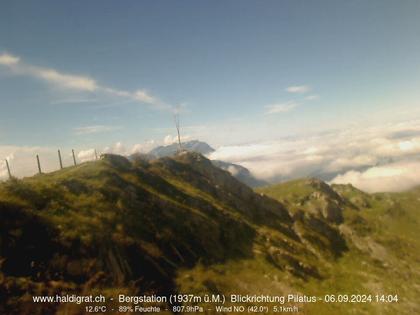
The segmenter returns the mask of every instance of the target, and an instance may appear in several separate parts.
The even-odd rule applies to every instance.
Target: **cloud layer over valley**
[[[248,168],[256,177],[272,182],[277,182],[295,178],[311,176],[320,178],[333,183],[351,183],[355,186],[368,192],[387,191],[400,191],[420,184],[420,120],[401,123],[394,123],[381,126],[361,128],[356,127],[340,130],[333,130],[318,134],[287,138],[271,141],[233,146],[222,146],[209,156],[213,159],[218,159],[242,165]]]
[[[405,190],[420,184],[420,120],[414,120],[398,123],[391,123],[380,126],[361,127],[357,126],[311,134],[281,138],[277,140],[257,142],[245,144],[220,146],[208,158],[239,164],[247,168],[256,178],[273,183],[304,177],[316,177],[331,183],[351,184],[367,192],[398,191]],[[37,170],[35,155],[39,153],[43,172],[58,170],[57,149],[48,147],[0,146],[0,157],[8,159],[13,176],[21,177],[35,174]],[[127,155],[137,152],[146,153],[158,145],[167,145],[176,141],[175,135],[168,135],[160,140],[150,140],[130,145],[120,142],[97,148],[97,154],[108,153]],[[76,157],[79,163],[95,159],[95,148],[76,149]],[[74,130],[82,135],[98,131],[108,131],[108,127],[99,125]],[[71,149],[63,149],[62,154],[65,166],[72,165]],[[5,163],[0,162],[0,180],[8,177]],[[195,136],[184,136],[183,140],[193,139]]]

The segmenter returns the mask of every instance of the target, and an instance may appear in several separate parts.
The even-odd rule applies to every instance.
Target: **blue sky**
[[[420,71],[420,1],[97,1],[50,1],[34,2],[1,0],[0,8],[0,146],[101,148],[121,142],[128,147],[138,144],[162,143],[165,136],[175,135],[171,113],[172,109],[181,106],[182,133],[187,137],[203,139],[214,146],[231,145],[274,140],[293,135],[304,135],[362,123],[368,125],[419,117]]]

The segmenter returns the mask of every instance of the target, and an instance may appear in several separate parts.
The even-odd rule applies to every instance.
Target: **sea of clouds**
[[[321,132],[316,134],[302,135],[275,140],[236,145],[221,146],[208,156],[210,158],[238,164],[248,168],[255,177],[273,183],[304,177],[316,177],[331,183],[351,184],[367,192],[400,191],[405,190],[420,184],[420,120],[415,120],[396,123],[390,123],[379,126],[362,127],[358,126]],[[56,149],[41,147],[0,146],[0,158],[9,160],[11,169],[13,175],[18,177],[29,176],[37,173],[37,168],[35,156],[39,153],[43,172],[56,171],[59,167]],[[137,152],[147,152],[159,144],[167,144],[175,139],[170,139],[166,137],[164,141],[156,141],[152,140],[126,147],[120,142],[97,150],[98,154],[103,153],[112,153],[126,155]],[[79,163],[95,159],[95,151],[92,147],[76,151],[76,157]],[[61,151],[65,166],[72,165],[71,149]],[[0,163],[0,179],[6,179],[8,175],[5,163]]]
[[[295,178],[314,176],[332,183],[351,184],[367,192],[392,191],[401,191],[420,184],[420,121],[416,120],[402,123],[391,123],[380,126],[360,128],[360,126],[341,130],[332,130],[316,134],[287,138],[271,141],[240,145],[222,146],[210,155],[210,159],[217,159],[239,164],[248,168],[257,178],[272,182],[277,182]]]

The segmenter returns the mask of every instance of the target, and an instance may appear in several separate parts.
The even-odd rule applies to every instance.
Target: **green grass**
[[[55,172],[0,184],[0,268],[0,294],[0,312],[7,313],[19,312],[23,306],[28,307],[28,294],[67,292],[101,292],[110,297],[121,291],[134,295],[147,293],[228,294],[267,294],[274,295],[301,294],[323,296],[327,294],[399,294],[399,304],[299,304],[303,314],[420,314],[418,299],[420,292],[420,247],[419,230],[420,189],[396,194],[366,194],[348,185],[328,185],[318,180],[304,179],[261,188],[254,192],[231,177],[228,173],[216,168],[205,158],[194,153],[152,162],[139,161],[132,163],[121,157],[109,156],[99,161],[86,163]],[[34,314],[49,312],[45,305],[33,308]],[[56,311],[75,313],[77,309],[52,309]]]

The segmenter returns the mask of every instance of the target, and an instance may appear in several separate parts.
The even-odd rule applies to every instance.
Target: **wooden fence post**
[[[5,160],[8,173],[9,179],[12,179],[12,177],[8,161],[6,158]]]
[[[62,158],[61,157],[61,153],[59,149],[58,151],[58,155],[59,161],[60,169],[63,169]]]
[[[40,162],[39,155],[36,155],[36,156],[38,167],[39,174],[43,173],[42,172],[41,170],[41,166]]]
[[[74,149],[72,149],[72,153],[74,165],[75,167],[77,165],[75,156]]]
[[[98,160],[97,152],[95,148],[94,150],[95,156],[95,160]]]

